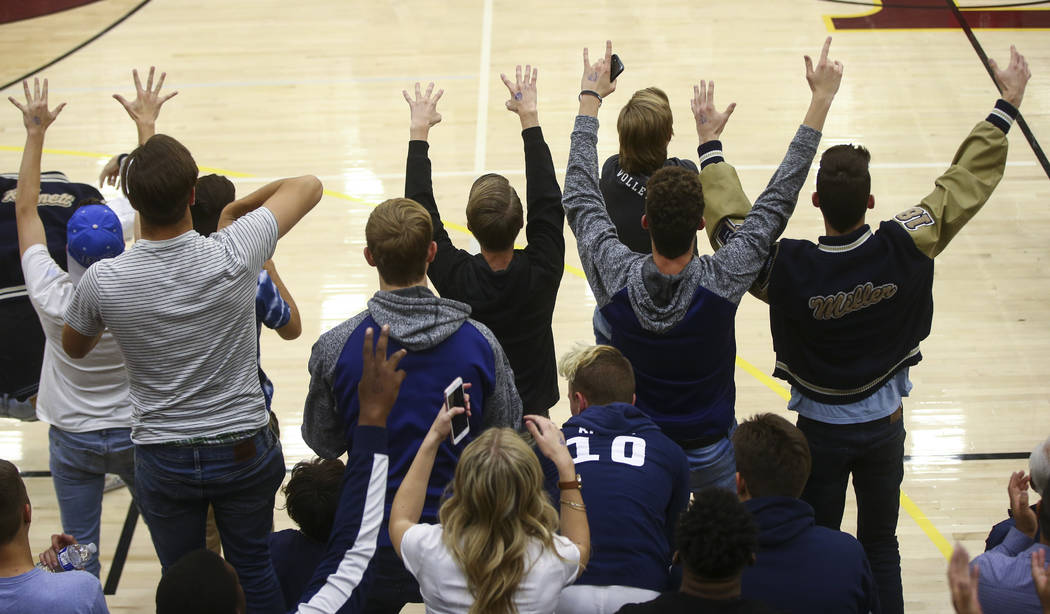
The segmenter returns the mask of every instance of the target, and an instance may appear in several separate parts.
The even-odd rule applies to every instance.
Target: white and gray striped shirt
[[[93,264],[84,275],[64,316],[67,323],[82,335],[95,336],[105,327],[113,334],[125,358],[133,403],[132,441],[137,444],[165,443],[195,437],[209,437],[262,427],[269,421],[258,376],[255,301],[258,272],[274,252],[279,231],[273,214],[263,206],[208,239],[191,230],[167,241],[140,240],[125,254]]]

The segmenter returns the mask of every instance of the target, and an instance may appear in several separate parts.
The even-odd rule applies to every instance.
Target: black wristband
[[[578,96],[578,100],[582,100],[582,95],[589,95],[597,98],[600,106],[603,101],[603,97],[597,92],[592,90],[582,90]]]

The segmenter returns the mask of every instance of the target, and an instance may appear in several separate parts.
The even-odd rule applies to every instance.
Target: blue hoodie
[[[575,584],[600,586],[619,585],[658,591],[668,590],[673,538],[678,516],[688,503],[688,464],[683,450],[663,434],[657,425],[637,407],[622,402],[608,405],[590,407],[566,421],[563,431],[582,482],[582,496],[587,507],[591,538],[591,555],[588,565]],[[557,475],[548,473],[548,487],[555,501],[559,499]]]
[[[754,565],[745,569],[742,581],[742,597],[764,601],[775,609],[790,613],[835,612],[880,613],[875,583],[867,557],[860,543],[849,534],[815,525],[813,508],[797,498],[776,496],[755,498],[745,502],[759,527],[759,551]]]

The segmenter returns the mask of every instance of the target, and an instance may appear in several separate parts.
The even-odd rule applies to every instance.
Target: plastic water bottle
[[[97,546],[91,542],[87,544],[73,544],[65,547],[58,552],[57,557],[61,568],[59,571],[83,570],[88,563],[97,555]],[[37,563],[37,567],[45,568],[53,572],[42,563]]]

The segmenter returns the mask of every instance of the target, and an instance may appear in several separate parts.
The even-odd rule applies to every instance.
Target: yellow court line
[[[919,508],[901,491],[901,505],[947,559],[951,554],[951,547],[945,538]],[[755,378],[786,401],[790,399],[790,393],[784,386],[760,370],[744,358],[736,356],[736,365]],[[44,149],[45,153],[80,157],[109,158],[112,154],[108,154],[71,150],[54,150]],[[322,194],[336,198],[373,207],[376,203],[338,191],[325,189]],[[210,167],[200,167],[202,171],[218,173],[240,178],[251,178],[255,175],[220,169],[214,169]],[[574,266],[565,263],[565,270],[578,278],[586,280],[585,272]],[[459,224],[446,222],[447,227],[467,234],[471,234],[467,228]],[[24,148],[0,145],[0,151],[10,151],[21,152]]]

